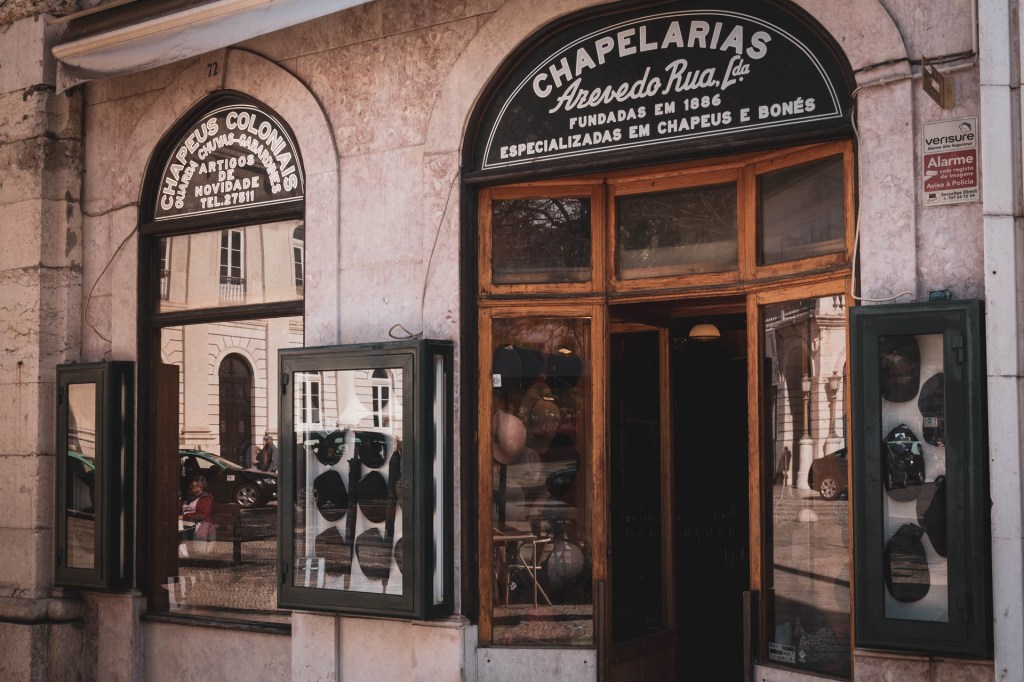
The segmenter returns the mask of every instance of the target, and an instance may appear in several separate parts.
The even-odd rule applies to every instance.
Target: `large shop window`
[[[721,639],[740,643],[747,632],[751,661],[847,677],[851,670],[852,637],[847,429],[847,280],[853,240],[853,148],[849,142],[828,142],[801,147],[563,180],[484,188],[479,192],[477,306],[479,315],[478,528],[481,641],[492,646],[598,647],[608,674],[626,679],[641,669],[669,678],[710,645],[695,623],[716,624]],[[722,613],[702,613],[712,603]]]
[[[303,346],[303,182],[301,162],[290,131],[273,112],[240,95],[220,95],[199,106],[165,137],[146,183],[151,203],[142,214],[143,255],[140,267],[144,306],[142,330],[145,390],[139,401],[146,404],[140,429],[146,471],[148,588],[151,611],[203,615],[284,618],[277,610],[278,494],[279,445],[277,356],[281,349]],[[303,419],[316,424],[321,418],[320,380],[311,374],[302,389]]]

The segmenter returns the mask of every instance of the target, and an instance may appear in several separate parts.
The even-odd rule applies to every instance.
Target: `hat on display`
[[[579,576],[585,568],[585,558],[579,546],[564,539],[564,537],[560,537],[552,543],[552,550],[544,564],[544,573],[550,586],[555,590],[560,590],[565,588],[571,580]]]
[[[388,490],[386,481],[380,473],[374,471],[363,477],[358,483],[358,505],[367,519],[373,523],[382,523],[386,517],[388,502]]]
[[[313,484],[313,495],[318,509],[323,518],[332,522],[340,520],[345,514],[348,508],[349,498],[347,490],[339,472],[334,469],[330,469],[316,477]]]
[[[498,410],[492,420],[492,457],[500,463],[510,464],[516,461],[525,447],[527,434],[525,425],[520,419],[508,412]]]
[[[907,402],[917,395],[920,384],[920,371],[921,365],[920,350],[916,337],[909,335],[880,336],[879,343],[880,377],[880,391],[883,398],[891,402]]]
[[[378,468],[382,466],[390,453],[388,438],[385,434],[369,431],[356,431],[355,436],[355,449],[356,455],[363,464],[370,468]]]
[[[338,462],[344,454],[347,431],[335,430],[327,434],[319,436],[312,446],[313,454],[320,463],[326,466],[332,466]]]
[[[556,389],[568,389],[576,386],[583,372],[583,359],[566,347],[561,347],[549,355],[546,366],[546,375],[551,386]]]
[[[361,570],[367,578],[378,581],[387,579],[389,575],[392,557],[391,545],[382,535],[378,528],[371,528],[366,530],[357,537],[355,544],[355,551]]]
[[[924,486],[925,490],[917,501],[917,512],[919,524],[923,527],[936,553],[943,557],[947,557],[947,523],[948,515],[946,498],[945,477],[940,475],[935,478],[934,482]]]
[[[518,386],[522,379],[523,372],[522,365],[519,354],[511,347],[500,347],[495,350],[492,363],[492,374],[500,377],[500,387],[505,388],[514,388]]]
[[[915,524],[903,524],[889,540],[885,549],[885,580],[888,591],[894,599],[903,602],[916,602],[925,597],[930,588],[930,576],[925,549],[921,541],[924,530]]]
[[[522,369],[522,381],[521,388],[526,388],[535,380],[543,375],[545,371],[544,357],[542,353],[536,350],[517,347],[515,350],[520,358]]]
[[[918,406],[923,418],[923,437],[926,442],[937,447],[944,447],[945,406],[944,397],[944,374],[940,372],[933,375],[922,384],[918,401]]]
[[[520,406],[519,417],[529,428],[530,434],[541,439],[550,439],[557,433],[561,420],[561,412],[549,387],[542,382],[536,382],[527,392]]]
[[[908,498],[899,494],[891,495],[896,499],[902,501],[916,498],[919,492],[919,487],[925,480],[925,466],[921,443],[906,424],[900,424],[888,432],[882,444],[883,482],[886,490],[893,494],[893,491],[901,490],[913,486]]]
[[[325,559],[325,570],[329,573],[347,573],[351,571],[352,553],[352,547],[344,542],[337,528],[332,526],[320,533],[315,539],[315,550],[316,556]]]
[[[399,538],[394,547],[394,555],[395,561],[400,572],[403,572],[404,546],[404,538]]]

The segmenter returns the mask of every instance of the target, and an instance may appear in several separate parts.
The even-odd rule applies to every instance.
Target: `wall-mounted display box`
[[[59,586],[105,589],[124,588],[130,583],[131,530],[131,467],[133,459],[133,362],[106,362],[57,366],[57,412],[55,516],[56,532],[55,583]]]
[[[858,426],[853,437],[853,495],[855,526],[855,626],[858,647],[983,657],[992,655],[987,455],[985,449],[983,342],[980,301],[918,303],[859,307],[850,310],[853,423]]]
[[[454,583],[452,496],[453,348],[450,342],[426,340],[281,350],[281,484],[279,496],[281,586],[278,601],[281,607],[420,619],[443,617],[452,613]]]

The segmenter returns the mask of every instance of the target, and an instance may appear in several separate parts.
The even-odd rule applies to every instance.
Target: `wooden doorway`
[[[249,466],[252,462],[253,453],[252,428],[252,408],[253,374],[248,362],[238,354],[229,354],[222,362],[219,369],[219,423],[221,456],[243,466]]]

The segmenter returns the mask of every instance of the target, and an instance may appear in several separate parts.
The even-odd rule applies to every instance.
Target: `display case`
[[[55,584],[59,586],[101,589],[125,588],[130,582],[131,530],[131,467],[133,455],[133,362],[105,362],[89,364],[62,365],[57,367],[57,413],[55,513]]]
[[[853,381],[853,491],[855,530],[855,623],[857,647],[984,657],[992,654],[987,461],[985,447],[983,344],[980,301],[962,301],[856,307],[851,310]]]
[[[281,485],[279,497],[281,587],[278,600],[281,607],[420,619],[442,617],[451,614],[453,601],[452,449],[453,349],[451,342],[420,340],[280,351],[281,384]]]

